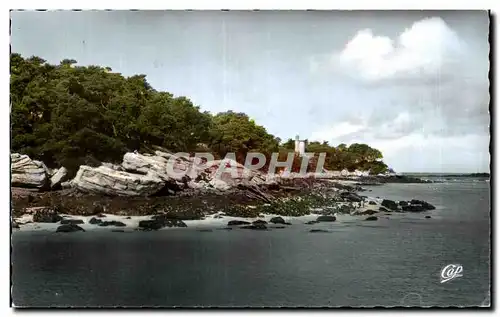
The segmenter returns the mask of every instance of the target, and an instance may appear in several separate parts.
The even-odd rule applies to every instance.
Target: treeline
[[[38,57],[23,58],[20,54],[12,53],[10,57],[11,135],[11,151],[27,154],[46,163],[49,167],[64,166],[74,171],[82,164],[96,166],[103,162],[121,162],[124,153],[128,151],[151,151],[153,146],[161,146],[175,152],[211,151],[218,158],[225,156],[227,152],[236,152],[238,161],[243,162],[248,151],[265,153],[280,152],[280,156],[295,149],[293,140],[282,143],[280,139],[268,133],[264,127],[257,124],[245,114],[229,111],[214,115],[202,111],[185,97],[175,97],[170,93],[155,90],[147,81],[145,75],[125,77],[107,67],[93,66],[76,66],[76,60],[64,60],[58,65],[53,65]],[[331,146],[326,143],[309,142],[307,152],[328,152],[325,167],[330,170],[353,169],[368,170],[378,174],[388,168],[382,161],[382,153],[363,144]]]

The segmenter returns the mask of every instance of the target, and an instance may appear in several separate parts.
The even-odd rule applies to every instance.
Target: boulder
[[[102,223],[102,220],[100,219],[98,219],[94,217],[93,217],[89,220],[89,224],[94,224],[96,225]]]
[[[127,225],[119,221],[101,221],[98,225],[102,227],[111,226],[121,227],[125,227]]]
[[[143,230],[157,230],[163,228],[164,226],[161,222],[153,220],[143,220],[139,222],[139,228]]]
[[[362,212],[358,213],[361,215],[372,215],[377,213],[377,211],[369,209],[367,210],[366,210]]]
[[[251,224],[250,223],[250,222],[238,220],[232,220],[230,221],[229,221],[227,225],[230,226],[247,225]]]
[[[213,188],[217,190],[224,191],[231,189],[232,187],[230,184],[223,180],[221,179],[215,178],[211,180],[210,180],[208,184]]]
[[[391,200],[384,199],[381,204],[382,206],[387,208],[391,210],[398,210],[398,204],[395,202]]]
[[[64,167],[62,167],[58,169],[50,179],[50,186],[52,189],[56,189],[61,188],[62,183],[66,181],[68,178],[68,172],[66,168]]]
[[[61,225],[66,224],[73,224],[75,225],[80,224],[84,224],[84,221],[80,219],[62,219],[60,222]]]
[[[372,205],[377,205],[377,203],[373,201],[369,201],[369,203],[367,204]]]
[[[408,212],[422,212],[428,210],[422,205],[412,204],[410,205],[402,206],[402,210]]]
[[[169,183],[174,186],[187,186],[187,182],[191,179],[187,175],[193,164],[188,160],[176,156],[172,154],[159,151],[155,151],[155,155],[145,155],[137,153],[133,153],[129,152],[124,155],[122,165],[125,170],[130,172],[143,174],[145,175],[152,172],[156,173],[159,177],[167,183]]]
[[[267,226],[264,224],[251,224],[253,225],[248,225],[240,227],[243,229],[260,230],[267,230]]]
[[[266,225],[267,223],[267,221],[262,220],[258,219],[260,220],[253,221],[252,224],[255,225]]]
[[[62,218],[54,209],[46,207],[42,207],[44,208],[39,208],[33,212],[33,222],[48,223],[54,223],[58,222],[62,220]]]
[[[366,218],[365,221],[374,221],[378,220],[378,217],[374,216],[370,216]]]
[[[319,216],[316,220],[318,222],[332,222],[336,221],[336,217],[331,215],[321,215],[323,216]]]
[[[81,191],[98,194],[103,194],[117,196],[149,196],[157,193],[165,187],[165,182],[153,172],[149,172],[145,175],[134,174],[125,172],[117,171],[105,166],[101,166],[94,168],[84,165],[79,168],[76,176],[71,182],[73,187]]]
[[[139,222],[139,227],[143,230],[157,230],[166,227],[187,227],[187,226],[182,220],[174,219],[170,219],[165,216],[167,215],[156,215],[150,220],[144,220]]]
[[[49,184],[49,172],[50,172],[43,162],[31,160],[29,156],[16,153],[11,154],[11,186],[18,187],[26,187],[31,188],[44,189],[48,188]]]
[[[66,233],[70,232],[85,231],[85,230],[77,225],[71,224],[66,224],[59,226],[56,230],[56,232],[66,232]]]
[[[408,202],[404,201],[399,201],[398,205],[399,204],[401,206],[407,206],[408,204]]]
[[[270,223],[277,224],[284,224],[286,223],[284,219],[283,218],[278,216],[279,217],[274,217],[270,219]]]
[[[313,221],[309,221],[304,224],[310,225],[319,223],[319,221],[311,220]]]
[[[320,229],[312,229],[308,232],[315,233],[326,233],[330,232],[328,230]]]
[[[419,205],[423,206],[426,210],[432,210],[437,209],[433,205],[427,202],[420,200],[413,199],[409,202],[413,205]]]
[[[11,227],[14,229],[18,229],[20,228],[18,223],[14,220],[12,220],[11,223]]]
[[[194,210],[183,210],[185,211],[171,212],[164,214],[153,215],[152,219],[163,218],[170,220],[200,220],[204,218],[203,214],[200,213]]]
[[[351,202],[359,202],[363,201],[363,198],[360,196],[354,193],[350,192],[341,192],[340,195],[340,197],[346,201]]]

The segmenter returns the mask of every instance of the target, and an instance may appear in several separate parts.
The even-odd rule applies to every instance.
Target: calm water
[[[391,184],[375,187],[367,195],[397,199],[423,199],[440,207],[431,213],[433,219],[424,219],[424,214],[396,215],[372,223],[348,218],[335,223],[315,225],[315,228],[330,228],[330,233],[309,233],[310,226],[296,224],[286,229],[260,232],[242,230],[203,232],[187,229],[156,232],[59,234],[53,233],[13,233],[12,269],[13,299],[15,306],[275,306],[303,307],[318,306],[476,306],[488,302],[490,286],[489,254],[490,250],[489,183],[468,181],[443,184]],[[463,265],[463,277],[441,284],[439,278],[441,269],[450,262]]]

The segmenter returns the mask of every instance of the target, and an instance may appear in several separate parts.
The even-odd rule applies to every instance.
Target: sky
[[[382,151],[385,162],[398,172],[450,172],[463,173],[488,172],[490,160],[489,147],[489,18],[486,11],[84,11],[49,11],[43,12],[11,11],[11,51],[27,57],[36,55],[54,64],[68,58],[77,60],[79,65],[93,65],[108,66],[126,76],[145,74],[149,83],[156,89],[187,97],[202,109],[214,113],[230,110],[246,113],[270,133],[284,140],[297,136],[312,141],[328,141],[330,145],[365,143]]]

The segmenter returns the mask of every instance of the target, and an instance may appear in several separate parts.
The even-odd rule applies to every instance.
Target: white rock
[[[57,170],[57,171],[51,178],[50,180],[51,184],[51,188],[55,188],[59,186],[63,182],[67,180],[68,176],[68,172],[66,168],[64,167],[62,167]]]
[[[215,189],[223,191],[228,190],[233,187],[223,180],[218,178],[213,178],[215,179],[210,180],[209,184]]]
[[[155,173],[166,182],[172,182],[174,181],[181,182],[186,175],[190,166],[190,164],[179,159],[172,155],[172,159],[168,159],[163,156],[156,155],[154,156],[144,155],[137,153],[126,153],[123,159],[122,166],[125,170],[143,174],[146,174],[151,171]],[[172,164],[171,169],[168,169],[168,164]]]
[[[87,166],[81,166],[76,176],[71,182],[71,186],[79,190],[92,193],[125,196],[147,196],[155,194],[165,187],[165,181],[159,177],[156,173],[149,171],[146,175],[134,174],[126,172],[117,171],[105,166],[101,166],[94,168]]]
[[[46,187],[48,184],[48,177],[49,171],[43,162],[32,160],[27,155],[23,155],[17,153],[11,154],[11,186],[28,187],[36,188],[40,189]]]

